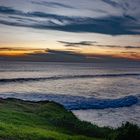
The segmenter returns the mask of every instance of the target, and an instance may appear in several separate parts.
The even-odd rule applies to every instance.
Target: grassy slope
[[[0,140],[101,140],[105,139],[105,137],[109,136],[109,139],[113,140],[113,137],[116,137],[116,131],[120,132],[118,131],[120,130],[112,130],[108,128],[100,128],[96,126],[86,122],[83,122],[79,120],[73,115],[71,111],[67,111],[64,107],[58,104],[57,103],[44,101],[45,102],[26,102],[21,100],[13,99],[5,99],[7,100],[0,99]],[[138,132],[136,132],[136,135],[140,132],[138,128]],[[125,130],[123,129],[123,127],[121,131]]]
[[[9,99],[5,100],[1,99],[0,102],[0,139],[13,140],[27,139],[30,140],[94,140],[93,135],[94,133],[91,132],[95,127],[88,123],[79,121],[72,113],[72,112],[68,111],[62,106],[53,102],[41,102],[35,103],[31,102],[27,102],[15,99]],[[96,136],[99,137],[101,136]]]

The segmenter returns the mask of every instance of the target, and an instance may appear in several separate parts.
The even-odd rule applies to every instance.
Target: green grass
[[[45,101],[41,102],[30,102],[14,99],[0,99],[0,140],[106,140],[104,139],[113,140],[118,140],[122,138],[120,132],[124,132],[125,137],[127,132],[124,130],[128,130],[125,125],[120,128],[116,130],[115,130],[108,128],[101,128],[95,125],[93,125],[87,122],[81,121],[74,116],[72,112],[65,109],[62,105],[52,102]],[[137,129],[137,131],[134,131],[132,135],[135,133],[136,135],[140,132],[138,127],[133,129],[132,127],[131,127],[131,131]],[[134,126],[130,124],[131,125],[128,126]]]

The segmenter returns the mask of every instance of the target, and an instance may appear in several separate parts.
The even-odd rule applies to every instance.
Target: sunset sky
[[[140,61],[140,0],[71,0],[0,0],[0,60],[11,60],[9,59],[18,60],[45,61],[85,61],[108,60],[106,61],[117,60],[119,61],[124,60],[135,60]]]

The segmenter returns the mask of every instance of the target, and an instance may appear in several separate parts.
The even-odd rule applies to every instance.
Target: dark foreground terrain
[[[140,138],[140,129],[138,126],[128,123],[125,124],[121,127],[117,129],[113,129],[105,127],[106,128],[101,128],[95,125],[93,125],[89,123],[81,121],[76,118],[71,111],[66,110],[63,106],[54,102],[45,101],[37,102],[24,101],[16,99],[8,98],[10,99],[0,99],[0,140],[139,140]]]

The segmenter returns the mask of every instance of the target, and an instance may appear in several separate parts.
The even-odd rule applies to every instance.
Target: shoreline
[[[14,98],[23,100],[28,101],[33,101],[37,102],[38,101],[42,101],[42,102],[47,100],[49,101],[53,101],[62,104],[66,109],[71,110],[79,110],[98,109],[115,108],[128,107],[132,106],[136,104],[139,104],[140,98],[139,100],[140,95],[139,94],[133,95],[122,96],[114,98],[106,98],[87,96],[72,95],[60,94],[51,94],[33,93],[1,93],[0,96],[0,98],[6,99],[7,98]]]
[[[52,101],[62,105],[67,109],[73,112],[75,116],[81,120],[86,121],[93,124],[96,124],[101,127],[110,127],[115,128],[119,127],[124,123],[128,121],[137,125],[140,126],[139,119],[139,98],[138,100],[139,95],[137,98],[132,96],[125,97],[113,99],[114,100],[102,99],[99,100],[99,99],[87,97],[77,96],[67,95],[63,95],[57,94],[59,95],[47,94],[36,94],[38,93],[30,94],[22,94],[16,93],[18,94],[0,94],[0,97],[3,97],[3,99],[11,98],[15,98],[21,100],[32,102],[45,102]],[[112,105],[116,105],[115,106],[111,108]],[[120,105],[118,104],[121,103]],[[100,105],[101,103],[101,107]],[[76,111],[75,109],[76,107]],[[127,115],[126,113],[127,111]]]
[[[132,110],[139,111],[138,108],[140,107],[135,104],[129,105],[131,106],[126,106],[114,108],[97,108],[93,108],[85,109],[81,108],[74,110],[76,109],[71,109],[64,105],[63,102],[57,101],[51,99],[51,100],[46,99],[45,100],[44,96],[48,96],[47,97],[49,96],[44,94],[43,99],[43,100],[33,100],[12,97],[1,97],[1,94],[0,96],[0,100],[17,100],[25,102],[38,103],[44,103],[53,102],[59,104],[60,104],[66,109],[72,112],[76,117],[82,121],[85,121],[90,123],[94,125],[95,124],[99,126],[100,127],[107,127],[116,128],[121,127],[122,124],[128,122],[135,124],[139,126],[140,126],[140,125],[137,120],[135,122],[132,118],[132,121],[130,116],[130,119],[128,116],[132,115],[130,114],[126,116],[125,116],[122,111],[120,113],[120,110],[124,110],[126,112],[131,109]],[[117,117],[113,117],[113,113],[118,115],[118,119],[121,115],[122,120],[120,120],[114,119]],[[60,96],[60,98],[61,98],[66,95],[58,95],[56,96]],[[51,95],[51,97],[55,96],[55,95]],[[75,99],[73,98],[78,96],[76,96],[73,97],[72,99]],[[125,99],[128,101],[129,101],[129,99]],[[33,96],[35,96],[34,93]],[[68,104],[70,105],[69,102]],[[15,95],[17,95],[16,93]],[[29,95],[28,93],[27,95]],[[122,100],[121,101],[122,103]],[[134,113],[133,114],[134,116]],[[127,117],[129,118],[126,118]],[[102,121],[103,120],[105,121]]]

